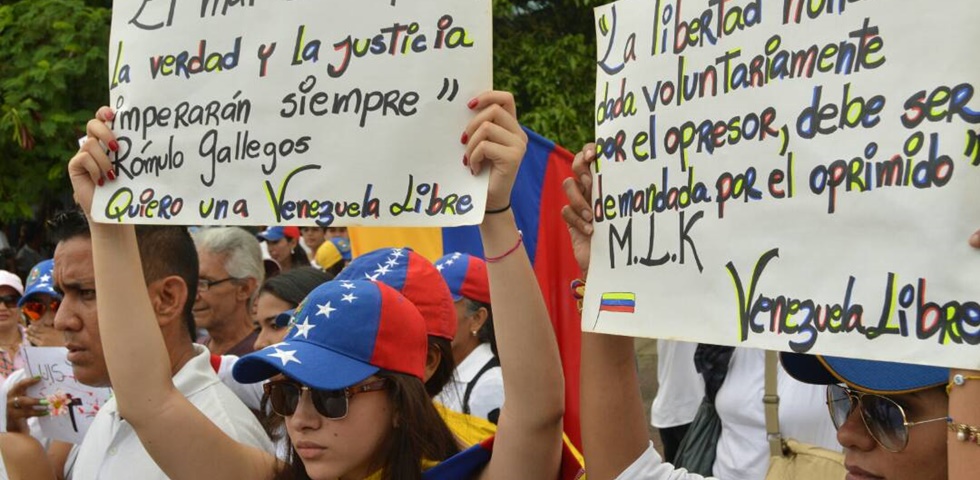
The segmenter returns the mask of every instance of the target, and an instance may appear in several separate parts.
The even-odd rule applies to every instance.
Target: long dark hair
[[[460,445],[433,405],[422,382],[417,377],[393,372],[381,371],[377,376],[388,380],[387,394],[393,410],[393,420],[395,427],[384,445],[381,456],[373,467],[382,471],[381,480],[422,480],[421,464],[422,460],[442,461],[460,452]],[[311,480],[304,467],[301,459],[290,444],[289,448],[290,464],[283,467],[275,476],[275,480]]]

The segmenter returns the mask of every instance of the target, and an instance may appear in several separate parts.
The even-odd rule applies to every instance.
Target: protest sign
[[[49,438],[76,444],[81,442],[98,411],[111,397],[111,389],[91,387],[78,383],[73,375],[71,363],[67,359],[67,349],[62,347],[24,347],[29,376],[39,376],[42,380],[28,389],[27,394],[32,397],[47,400],[50,411],[49,415],[38,418],[43,435]]]
[[[967,238],[980,227],[980,102],[975,94],[980,68],[971,58],[980,11],[967,0],[923,3],[911,0],[624,0],[596,9],[598,79],[594,109],[599,160],[593,190],[595,226],[583,324],[588,331],[969,368],[980,368],[980,253],[968,247]]]
[[[114,2],[109,64],[111,105],[118,112],[110,123],[118,139],[118,152],[110,156],[118,178],[97,189],[93,213],[96,221],[157,224],[320,225],[456,225],[480,223],[484,210],[487,176],[475,178],[463,164],[462,134],[473,114],[466,103],[492,86],[491,8],[489,0],[407,2],[394,0],[345,1],[207,0],[196,2],[130,0]]]

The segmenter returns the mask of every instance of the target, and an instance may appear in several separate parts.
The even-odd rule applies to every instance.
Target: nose
[[[73,308],[72,301],[66,297],[62,302],[60,308],[55,312],[54,319],[54,328],[59,331],[77,331],[81,329],[81,320],[72,312]]]
[[[870,451],[876,447],[877,443],[870,434],[861,416],[861,412],[860,407],[853,409],[845,421],[840,427],[837,432],[837,438],[840,445],[846,449],[864,451]]]
[[[317,429],[321,426],[323,419],[313,405],[309,391],[302,391],[298,403],[297,407],[293,415],[286,419],[287,428],[294,431],[313,430]]]

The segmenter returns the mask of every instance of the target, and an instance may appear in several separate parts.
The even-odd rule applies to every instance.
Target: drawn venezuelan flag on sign
[[[636,297],[635,293],[625,292],[607,292],[602,294],[600,302],[600,311],[618,312],[627,313],[634,313]]]
[[[579,423],[580,316],[575,301],[568,290],[571,281],[581,276],[560,211],[567,202],[562,186],[563,179],[573,176],[571,168],[573,154],[525,127],[530,140],[512,194],[512,203],[518,228],[522,231],[525,248],[533,266],[556,333],[563,365],[566,390],[565,431],[576,446],[581,446]],[[461,252],[484,258],[478,226],[447,228],[349,228],[354,257],[379,248],[408,246],[432,261],[449,252]]]

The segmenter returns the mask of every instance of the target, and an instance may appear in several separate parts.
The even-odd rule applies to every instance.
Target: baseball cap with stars
[[[339,280],[369,280],[382,282],[396,289],[417,307],[425,320],[428,334],[451,340],[456,336],[456,315],[454,301],[448,286],[434,265],[426,258],[408,248],[382,248],[357,257],[335,278]]]
[[[381,370],[397,372],[423,379],[427,346],[425,323],[417,308],[394,289],[382,283],[363,280],[344,281],[336,280],[324,284],[313,290],[295,311],[291,321],[292,327],[284,341],[244,356],[233,367],[233,378],[242,383],[253,383],[266,380],[280,373],[311,388],[326,390],[342,389],[358,383]]]
[[[53,281],[53,270],[54,264],[53,260],[45,260],[34,266],[28,276],[27,281],[27,285],[22,296],[18,302],[18,307],[22,307],[24,303],[31,299],[34,295],[41,294],[46,294],[60,300],[63,296],[54,288]]]

